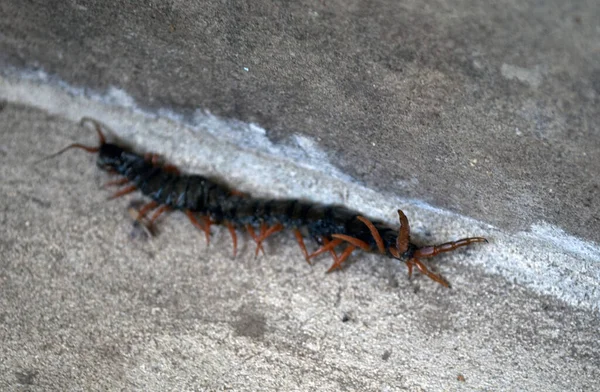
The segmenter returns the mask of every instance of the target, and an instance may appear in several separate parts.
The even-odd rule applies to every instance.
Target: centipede
[[[316,257],[328,252],[334,261],[326,272],[342,269],[344,264],[355,250],[377,254],[402,261],[407,265],[409,279],[414,269],[443,286],[450,287],[450,283],[441,275],[432,271],[422,260],[475,243],[487,243],[488,239],[481,237],[469,237],[436,245],[418,246],[411,241],[409,220],[402,210],[397,210],[399,226],[394,227],[341,205],[326,205],[299,199],[274,199],[253,197],[236,189],[217,179],[195,174],[182,173],[176,166],[164,161],[160,155],[151,153],[140,154],[127,147],[107,141],[100,122],[85,116],[80,122],[81,127],[92,123],[100,141],[96,147],[73,143],[42,160],[53,158],[71,149],[80,149],[97,155],[96,164],[102,170],[118,176],[118,179],[109,181],[104,186],[120,186],[108,199],[116,199],[134,192],[140,192],[148,201],[137,210],[136,220],[151,227],[162,214],[168,211],[179,211],[185,214],[193,226],[205,234],[207,245],[210,241],[211,225],[220,225],[228,228],[233,244],[233,257],[237,254],[238,242],[237,233],[245,230],[256,244],[255,254],[265,253],[263,245],[266,239],[284,230],[292,232],[307,263],[311,264]],[[305,243],[306,238],[316,240],[318,248],[310,253]]]

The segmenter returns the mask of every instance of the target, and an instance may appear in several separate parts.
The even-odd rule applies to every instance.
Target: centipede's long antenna
[[[488,243],[488,239],[481,237],[472,237],[468,238],[464,238],[456,241],[448,242],[443,244],[423,247],[416,250],[415,257],[426,258],[433,257],[441,253],[449,252],[454,250],[460,247],[466,246],[470,244],[479,242]]]
[[[73,148],[77,148],[82,149],[90,153],[95,153],[99,151],[101,146],[106,143],[105,137],[100,128],[100,124],[95,120],[88,117],[83,117],[80,121],[80,125],[83,125],[87,122],[92,122],[98,135],[99,139],[99,146],[96,147],[83,145],[78,143],[74,143],[62,149],[55,153],[48,156],[42,158],[34,162],[35,165],[43,161],[51,159],[62,154],[68,150]]]

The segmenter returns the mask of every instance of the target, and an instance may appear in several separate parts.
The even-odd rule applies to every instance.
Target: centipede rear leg
[[[294,229],[293,231],[296,239],[299,245],[303,255],[305,258],[306,262],[310,265],[311,265],[310,258],[304,242],[302,234],[299,229]]]
[[[451,287],[447,280],[440,275],[434,273],[423,263],[419,259],[415,258],[412,258],[407,261],[408,273],[409,279],[412,275],[413,266],[416,266],[422,274],[427,276],[431,279],[441,284],[446,287]]]
[[[126,195],[134,192],[138,189],[137,188],[135,185],[131,185],[118,191],[109,197],[109,200],[115,199]]]

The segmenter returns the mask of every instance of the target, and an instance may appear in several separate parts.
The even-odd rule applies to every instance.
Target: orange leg
[[[385,254],[385,249],[382,238],[378,231],[375,227],[372,222],[371,222],[366,218],[362,216],[358,216],[357,219],[364,223],[369,229],[371,233],[371,234],[376,242],[378,249],[381,254]]]
[[[158,205],[158,203],[154,201],[150,201],[150,202],[146,204],[138,211],[138,215],[137,220],[139,220],[143,218],[149,211],[157,207]]]
[[[131,185],[118,191],[108,198],[110,200],[121,197],[125,195],[133,192],[137,189],[135,185]]]
[[[417,267],[421,273],[427,276],[431,279],[441,284],[446,287],[450,287],[450,284],[442,277],[430,271],[418,258],[413,258],[407,261],[407,265],[409,270],[409,278],[412,273],[412,269],[413,265]]]
[[[356,248],[356,246],[352,244],[349,244],[336,262],[329,268],[327,272],[329,273],[337,269],[341,268],[341,264],[345,261]]]
[[[460,247],[466,246],[472,243],[483,242],[488,243],[487,239],[480,237],[473,237],[471,238],[467,238],[461,239],[457,241],[449,242],[439,245],[429,246],[421,248],[416,251],[414,255],[416,257],[426,258],[433,257],[441,253],[448,252],[452,251]]]
[[[311,265],[311,264],[307,250],[301,233],[298,229],[293,230],[295,237],[308,264]]]
[[[129,181],[129,179],[127,178],[122,178],[120,179],[114,180],[108,181],[108,182],[104,184],[104,187],[114,186],[117,185],[119,186],[127,184]]]
[[[201,218],[205,228],[204,230],[206,235],[207,246],[209,245],[210,241],[210,227],[213,223],[208,216],[202,216]]]
[[[402,210],[398,210],[400,225],[399,234],[397,238],[397,242],[396,244],[397,250],[399,254],[403,254],[408,248],[410,240],[410,228],[408,220],[406,216]]]
[[[200,224],[194,215],[192,211],[186,209],[185,213],[193,225],[198,229],[202,231],[204,231],[206,238],[207,242],[207,246],[209,244],[210,232],[209,230]]]
[[[263,253],[263,255],[265,254],[264,247],[263,249],[262,244],[258,243],[258,238],[255,232],[253,227],[250,225],[245,226],[253,239],[257,244],[258,249]]]
[[[236,232],[234,227],[231,223],[227,223],[226,225],[232,238],[233,244],[233,257],[235,257],[237,253],[237,237]]]
[[[264,222],[262,226],[261,224],[261,236],[258,238],[257,243],[257,248],[255,254],[257,256],[259,251],[259,247],[262,243],[266,239],[273,234],[278,232],[284,229],[284,226],[278,223],[265,230],[266,225],[265,227]]]
[[[370,251],[371,247],[365,242],[356,238],[349,236],[341,234],[333,234],[332,237],[338,239],[343,240],[349,243],[366,251]]]
[[[167,205],[161,205],[153,214],[150,219],[149,224],[151,227],[161,214],[170,209],[169,208]]]
[[[330,254],[331,254],[333,259],[336,264],[339,262],[337,254],[334,248],[330,249],[329,250]],[[329,241],[326,237],[323,237],[322,240],[323,244],[326,246],[330,243],[330,239]]]
[[[333,249],[337,246],[344,242],[340,239],[334,239],[332,241],[325,245],[325,244],[308,256],[309,259],[313,258],[325,252],[327,252]]]

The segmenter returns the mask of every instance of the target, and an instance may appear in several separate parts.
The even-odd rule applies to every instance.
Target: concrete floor
[[[442,258],[433,264],[454,284],[450,291],[419,275],[408,281],[405,266],[380,257],[357,254],[344,272],[325,274],[329,261],[325,258],[308,267],[290,236],[280,235],[268,243],[267,256],[254,258],[252,248],[244,245],[237,259],[231,258],[231,242],[225,230],[216,229],[210,247],[182,215],[175,213],[160,222],[160,235],[150,240],[132,236],[132,224],[125,211],[129,200],[107,201],[108,191],[101,186],[108,176],[96,170],[93,157],[76,151],[40,164],[32,164],[36,158],[79,138],[83,131],[76,124],[29,107],[4,103],[0,112],[1,182],[0,288],[0,390],[313,390],[534,390],[555,391],[596,389],[600,373],[599,317],[597,311],[576,307],[466,263],[469,259],[482,259],[489,251],[483,246]]]
[[[600,7],[596,1],[560,2],[389,1],[326,3],[320,1],[229,3],[213,1],[115,4],[53,1],[34,3],[8,0],[0,4],[0,390],[504,390],[600,390],[600,198],[600,70]],[[430,263],[454,285],[450,291],[419,275],[408,280],[404,264],[359,252],[342,272],[326,275],[327,257],[308,267],[290,235],[277,235],[267,245],[267,255],[255,258],[247,240],[234,260],[227,231],[215,227],[210,247],[182,215],[174,213],[159,222],[160,234],[150,240],[136,235],[125,207],[138,196],[107,202],[106,175],[96,169],[93,156],[74,151],[40,164],[33,161],[73,142],[91,143],[94,136],[76,124],[86,114],[104,122],[124,144],[159,153],[187,171],[217,176],[248,192],[275,197],[300,197],[326,203],[340,203],[393,224],[397,207],[406,211],[418,243],[436,243],[471,235],[487,236],[491,242],[438,258]]]

